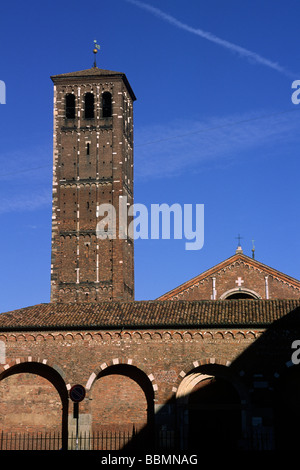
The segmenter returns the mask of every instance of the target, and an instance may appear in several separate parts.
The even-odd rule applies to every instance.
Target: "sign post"
[[[78,443],[79,423],[79,402],[81,402],[85,397],[85,389],[82,385],[78,384],[75,384],[70,390],[70,394],[69,392],[70,397],[74,404],[73,412],[73,416],[76,420],[76,450],[78,450]]]

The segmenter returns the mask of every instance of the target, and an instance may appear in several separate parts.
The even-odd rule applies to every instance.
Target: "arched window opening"
[[[104,92],[102,96],[102,117],[106,118],[112,116],[112,100],[111,93],[107,92]]]
[[[65,100],[65,115],[67,119],[75,119],[75,95],[71,93],[70,93],[66,95]]]
[[[248,293],[240,292],[242,293],[234,293],[225,298],[227,299],[225,300],[238,299],[256,299],[258,298]]]
[[[256,300],[261,299],[261,296],[256,292],[247,288],[235,288],[228,291],[227,291],[220,296],[220,300],[228,300],[243,299]]]
[[[94,94],[89,92],[85,94],[85,119],[93,119],[94,117]]]

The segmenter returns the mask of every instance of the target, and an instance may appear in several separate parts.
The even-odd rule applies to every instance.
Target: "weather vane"
[[[100,45],[97,44],[97,40],[94,40],[94,47],[93,51],[94,55],[94,67],[96,67],[96,55],[97,53],[100,49]]]

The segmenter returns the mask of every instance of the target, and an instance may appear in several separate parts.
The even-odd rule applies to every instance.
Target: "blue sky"
[[[6,85],[6,104],[0,104],[1,139],[0,144],[0,260],[0,312],[50,301],[50,278],[52,179],[53,89],[50,75],[91,68],[93,61],[92,46],[95,38],[102,47],[97,59],[98,67],[125,72],[137,98],[134,109],[135,131],[135,202],[149,206],[154,203],[205,204],[204,247],[197,251],[186,251],[184,240],[136,240],[135,247],[136,300],[153,299],[234,254],[237,243],[236,237],[241,233],[243,252],[251,257],[252,239],[255,239],[256,259],[300,280],[299,207],[299,191],[300,107],[291,103],[292,81],[300,78],[299,28],[300,4],[298,0],[202,0],[150,0],[146,3],[130,0],[99,1],[85,5],[77,0],[70,2],[54,0],[50,2],[27,1],[1,5],[1,55],[0,78]]]

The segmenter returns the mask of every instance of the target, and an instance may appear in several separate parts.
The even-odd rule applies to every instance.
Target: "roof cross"
[[[240,236],[240,235],[239,233],[238,237],[234,237],[239,240],[238,244],[240,245],[240,242],[241,238],[244,238]]]

